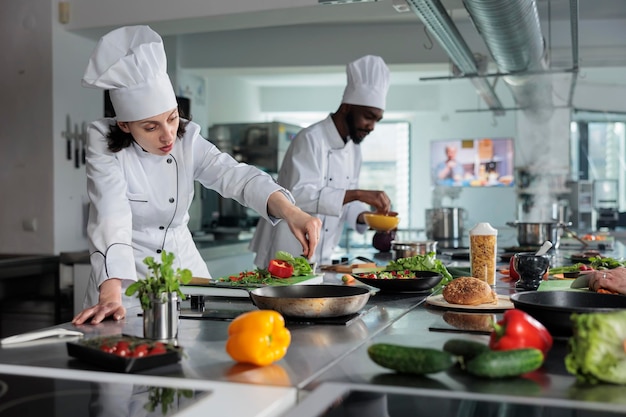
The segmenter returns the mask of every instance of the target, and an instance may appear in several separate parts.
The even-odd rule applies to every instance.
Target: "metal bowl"
[[[396,260],[400,258],[406,258],[418,255],[425,255],[431,252],[436,252],[437,241],[425,241],[405,242],[401,242],[391,241],[391,251],[392,249],[394,259]]]
[[[515,308],[522,310],[534,317],[546,327],[554,337],[567,337],[573,334],[573,323],[570,318],[573,313],[584,313],[607,312],[626,309],[626,296],[619,295],[603,294],[586,291],[531,291],[512,294],[510,298]]]

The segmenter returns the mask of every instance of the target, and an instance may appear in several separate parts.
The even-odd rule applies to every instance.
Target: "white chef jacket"
[[[329,264],[332,253],[342,235],[344,222],[361,234],[367,229],[366,224],[357,224],[357,218],[360,213],[371,210],[366,204],[356,201],[343,205],[346,190],[358,188],[358,180],[362,161],[361,148],[350,140],[344,143],[330,115],[327,118],[300,131],[287,150],[277,179],[279,184],[291,191],[297,206],[307,213],[317,216],[322,222],[320,241],[311,261],[321,264]],[[278,250],[286,251],[296,256],[301,255],[302,247],[290,231],[288,225],[284,222],[273,227],[265,219],[260,219],[249,247],[256,254],[255,265],[265,269]]]
[[[268,217],[267,202],[270,194],[282,188],[268,175],[255,167],[240,163],[200,136],[200,127],[191,121],[187,126],[185,135],[177,140],[170,154],[163,156],[147,153],[135,141],[128,147],[115,153],[108,150],[106,136],[115,120],[108,118],[91,123],[88,128],[87,161],[86,165],[88,194],[91,202],[87,229],[90,249],[91,274],[83,307],[94,306],[98,301],[98,288],[108,278],[123,278],[123,288],[147,274],[148,269],[143,260],[150,255],[160,262],[161,250],[175,253],[174,268],[189,269],[195,277],[210,277],[206,264],[197,249],[187,226],[189,218],[188,210],[194,196],[194,180],[199,181],[202,185],[255,210],[271,224],[277,224],[277,219]],[[138,305],[137,297],[123,297],[124,306]],[[290,199],[290,194],[283,190]]]

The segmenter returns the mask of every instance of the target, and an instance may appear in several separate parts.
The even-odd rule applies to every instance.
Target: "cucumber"
[[[488,378],[502,378],[518,376],[522,374],[536,370],[543,364],[543,355],[540,350],[533,348],[520,349],[500,351],[490,351],[482,353],[467,362],[466,367],[467,372],[476,376]]]
[[[446,370],[455,364],[455,357],[450,353],[435,349],[418,347],[412,347],[392,344],[380,343],[370,345],[367,352],[369,356],[374,362],[383,367],[394,370],[401,373],[408,373],[420,375],[434,373]]]
[[[490,350],[486,344],[471,340],[459,339],[449,339],[443,346],[443,350],[452,354],[458,356],[462,357],[464,362],[466,362],[482,353]]]

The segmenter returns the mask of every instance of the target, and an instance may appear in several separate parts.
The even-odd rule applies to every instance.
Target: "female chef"
[[[147,26],[133,26],[115,29],[100,40],[89,61],[82,85],[109,90],[116,117],[94,121],[88,128],[87,161],[86,165],[88,193],[91,202],[88,229],[92,271],[82,312],[73,317],[73,324],[98,323],[108,316],[118,320],[125,317],[127,307],[138,303],[137,297],[129,298],[124,295],[125,287],[148,272],[143,260],[148,256],[159,257],[162,251],[174,252],[175,257],[174,268],[188,268],[194,276],[211,277],[195,245],[187,225],[189,218],[188,210],[193,198],[195,181],[256,211],[270,223],[276,224],[283,219],[301,246],[303,255],[308,257],[315,252],[321,222],[294,206],[291,194],[274,182],[272,178],[255,167],[240,163],[200,136],[200,126],[181,118],[172,85],[166,72],[166,57],[161,37]]]
[[[278,183],[291,191],[296,200],[296,204],[304,210],[319,217],[322,222],[322,233],[316,252],[310,260],[321,264],[330,263],[332,254],[339,241],[345,224],[361,234],[368,228],[364,223],[362,213],[369,212],[372,205],[378,212],[386,213],[390,210],[391,202],[385,191],[359,189],[358,184],[362,158],[359,145],[383,117],[389,85],[389,71],[383,59],[377,56],[367,55],[347,64],[347,83],[339,109],[325,119],[300,131],[288,148],[278,175]],[[296,243],[288,229],[279,224],[275,228],[264,219],[260,219],[249,248],[256,253],[255,264],[259,266],[266,265],[278,250],[288,251]]]

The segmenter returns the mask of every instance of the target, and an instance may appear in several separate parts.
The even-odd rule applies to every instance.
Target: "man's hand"
[[[344,204],[353,201],[361,201],[374,207],[377,212],[385,214],[389,212],[391,208],[391,202],[389,197],[384,191],[374,190],[347,190],[344,199]]]

